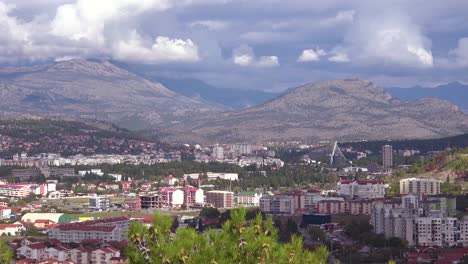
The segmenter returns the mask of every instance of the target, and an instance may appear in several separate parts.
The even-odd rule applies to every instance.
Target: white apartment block
[[[400,194],[410,194],[408,193],[416,194],[421,195],[419,194],[428,195],[435,195],[440,194],[440,187],[441,181],[436,179],[420,178],[406,178],[408,179],[404,179],[400,180]]]
[[[90,197],[89,200],[89,209],[93,210],[102,211],[107,211],[110,207],[110,198],[106,197]]]
[[[398,237],[402,239],[407,240],[409,245],[432,246],[446,247],[458,245],[468,246],[468,217],[461,220],[453,217],[447,217],[443,210],[435,211],[426,211],[419,207],[420,203],[413,199],[418,196],[411,195],[407,195],[403,197],[401,204],[381,201],[374,201],[371,211],[371,220],[370,222],[374,229],[374,233],[383,234],[387,237]]]
[[[344,196],[352,198],[367,199],[376,199],[385,197],[385,186],[383,181],[357,181],[343,180],[339,182],[338,181],[337,192],[338,195]]]
[[[215,159],[219,160],[223,160],[224,158],[224,148],[220,146],[215,146],[213,149],[212,153],[212,157]]]
[[[234,198],[235,198],[235,201],[238,206],[259,206],[260,199],[262,196],[262,194],[254,191],[248,192],[250,191],[244,191],[236,194]]]

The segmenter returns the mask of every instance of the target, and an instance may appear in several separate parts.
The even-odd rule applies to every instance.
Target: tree
[[[231,219],[225,223],[220,231],[209,230],[203,233],[197,233],[193,229],[181,228],[176,231],[175,235],[171,235],[170,230],[172,223],[170,218],[156,214],[152,226],[148,228],[137,222],[132,223],[129,232],[130,243],[126,253],[129,259],[129,263],[182,263],[186,264],[205,263],[219,264],[236,263],[254,264],[261,263],[297,264],[302,263],[312,263],[323,264],[327,263],[329,254],[327,248],[322,246],[313,251],[303,250],[302,239],[294,235],[290,243],[282,244],[277,241],[278,231],[274,228],[272,218],[264,220],[260,214],[248,225],[245,219],[246,211],[242,209],[231,210]]]
[[[5,264],[10,263],[13,257],[13,253],[6,244],[1,241],[0,242],[0,264]]]
[[[215,218],[219,217],[221,213],[220,212],[217,208],[207,207],[206,207],[201,210],[199,215],[200,217],[209,218]]]

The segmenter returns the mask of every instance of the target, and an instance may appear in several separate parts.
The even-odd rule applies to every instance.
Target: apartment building
[[[377,199],[385,197],[385,186],[383,181],[371,180],[342,180],[338,182],[337,189],[337,194],[343,196],[348,197],[352,199],[358,198],[359,199]]]
[[[240,206],[259,206],[259,202],[262,195],[261,193],[258,193],[254,191],[244,191],[237,193],[234,198],[235,198],[235,203]]]
[[[461,245],[465,246],[468,245],[468,218],[458,219],[454,217],[448,217],[446,211],[442,210],[426,210],[424,207],[424,202],[420,201],[420,197],[410,194],[403,197],[401,204],[384,202],[385,201],[377,201],[373,203],[371,211],[371,220],[370,222],[373,227],[375,233],[384,234],[386,238],[393,237],[398,237],[402,239],[407,240],[409,245],[432,246],[446,247],[450,246]]]
[[[266,195],[261,198],[259,202],[260,208],[261,211],[267,214],[292,214],[295,212],[294,207],[294,201],[293,197],[286,195]]]
[[[217,208],[232,208],[233,206],[233,200],[234,194],[233,192],[225,191],[220,191],[212,190],[214,191],[210,191],[206,192],[206,203],[212,205]]]
[[[146,210],[150,209],[159,208],[160,206],[159,197],[160,199],[160,197],[158,193],[151,193],[147,194],[140,194],[137,199],[136,205],[136,209],[141,209]]]
[[[393,167],[393,147],[390,145],[384,145],[382,148],[382,164],[384,168],[389,168]]]
[[[317,203],[316,212],[320,214],[340,214],[363,215],[370,215],[373,201],[371,200],[353,200],[349,201],[341,200],[324,200]]]
[[[406,178],[408,179],[404,179],[400,180],[400,194],[405,195],[403,194],[408,194],[410,193],[420,195],[420,194],[425,195],[436,195],[440,194],[440,187],[441,181],[436,179],[422,178]]]
[[[181,207],[184,203],[184,193],[185,192],[180,189],[171,187],[163,187],[159,192],[159,198],[160,206],[165,207],[177,208]]]
[[[110,198],[106,197],[90,197],[89,200],[89,209],[97,211],[107,211],[110,207]]]
[[[126,241],[128,237],[126,237],[130,223],[128,218],[124,217],[116,217],[114,218],[110,218],[88,221],[77,223],[59,225],[59,226],[49,229],[48,235],[49,239],[56,239],[63,243],[81,243],[82,240],[93,239],[103,241]]]

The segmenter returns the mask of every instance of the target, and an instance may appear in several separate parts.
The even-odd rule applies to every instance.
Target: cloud
[[[247,66],[251,65],[254,61],[254,54],[253,50],[250,46],[246,45],[241,45],[240,47],[236,48],[233,52],[232,59],[234,63],[240,66]]]
[[[303,50],[301,54],[298,58],[297,61],[300,62],[306,62],[319,61],[321,56],[325,56],[326,54],[326,52],[322,49],[316,48],[318,49],[309,49]]]
[[[258,61],[257,64],[257,66],[262,67],[272,67],[279,66],[279,60],[277,56],[261,56]]]
[[[188,25],[193,28],[199,27],[203,27],[211,31],[219,31],[227,29],[229,27],[229,23],[225,21],[215,20],[200,20],[189,23],[191,24]]]
[[[455,57],[455,61],[457,65],[463,67],[467,67],[468,65],[468,37],[464,37],[466,38],[461,38],[458,40],[458,44],[457,48],[450,51],[450,55],[452,55]]]
[[[328,61],[333,62],[349,62],[350,60],[347,54],[345,53],[338,52],[328,58]]]
[[[129,17],[138,15],[149,10],[163,11],[170,7],[168,0],[142,0],[138,1],[122,0],[102,0],[98,1],[92,0],[79,0],[73,4],[65,4],[58,7],[56,15],[51,24],[51,33],[58,36],[66,37],[72,40],[80,40],[84,39],[90,41],[95,41],[101,45],[105,40],[104,31],[111,21],[115,21]]]
[[[354,21],[355,11],[353,10],[346,10],[344,11],[340,11],[333,17],[326,18],[320,21],[319,24],[320,26],[329,27],[336,26],[340,24],[346,24],[351,23]]]
[[[151,47],[147,47],[139,34],[135,30],[132,34],[130,39],[125,41],[120,41],[114,46],[113,53],[115,58],[121,60],[152,64],[172,62],[196,62],[200,60],[197,46],[189,39],[184,40],[182,39],[171,39],[167,37],[158,36]]]
[[[346,35],[344,45],[348,52],[347,53],[352,55],[353,60],[367,65],[378,64],[393,64],[421,68],[431,68],[434,64],[431,49],[431,43],[429,39],[425,37],[420,27],[413,23],[408,15],[403,12],[396,10],[392,10],[377,16],[373,13],[365,13],[357,18],[356,22]]]
[[[0,1],[0,29],[2,33],[0,37],[0,63],[12,63],[25,60],[32,61],[63,60],[69,58],[84,58],[103,57],[150,64],[163,63],[189,63],[199,61],[198,46],[189,38],[170,37],[162,35],[151,36],[138,34],[135,28],[138,24],[138,16],[150,10],[158,12],[170,8],[168,0],[143,0],[139,1],[125,0],[105,0],[101,1],[85,0],[78,0],[73,4],[61,4],[57,6],[56,12],[53,18],[39,17],[27,22],[19,19],[13,15],[17,13],[13,6],[5,4]]]
[[[262,56],[257,59],[251,47],[247,45],[242,45],[233,51],[232,59],[233,63],[241,66],[245,66],[268,67],[274,67],[280,65],[278,56]]]

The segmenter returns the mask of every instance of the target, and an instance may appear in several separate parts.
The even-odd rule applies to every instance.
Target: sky
[[[218,87],[278,91],[306,83],[330,79],[359,78],[371,80],[382,86],[409,87],[415,85],[433,86],[454,81],[468,82],[468,1],[464,0],[396,0],[390,1],[354,0],[171,0],[0,0],[0,65],[11,66],[44,63],[78,58],[107,59],[132,65],[149,75],[170,78],[192,78],[201,80]]]

